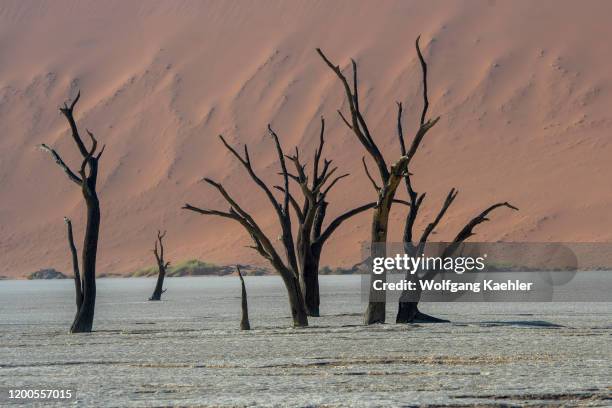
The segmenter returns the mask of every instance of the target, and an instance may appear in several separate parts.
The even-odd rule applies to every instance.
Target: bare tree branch
[[[386,182],[389,176],[389,172],[385,161],[377,146],[374,142],[359,107],[358,94],[357,69],[357,65],[355,61],[351,59],[353,71],[353,91],[346,78],[338,66],[333,64],[325,55],[320,48],[317,48],[317,52],[334,73],[336,74],[343,84],[348,101],[351,114],[351,128],[358,139],[370,154],[377,165],[382,179]]]
[[[299,220],[302,222],[304,218],[304,215],[297,201],[294,196],[290,193],[289,198],[290,202],[294,209]],[[284,193],[286,191],[280,186],[274,186],[274,188]]]
[[[104,152],[106,145],[103,145],[101,149],[95,157],[96,157],[96,160],[99,160]]]
[[[76,175],[66,164],[56,151],[45,144],[40,144],[40,149],[49,153],[50,153],[54,160],[63,170],[68,176],[70,180],[79,185],[82,185],[83,180]]]
[[[431,233],[432,233],[439,223],[448,209],[455,199],[458,193],[453,187],[448,194],[445,200],[443,205],[438,214],[435,218],[434,221],[428,224],[423,233],[420,240],[420,243],[425,243]]]
[[[257,175],[252,167],[247,146],[244,146],[244,158],[242,158],[238,152],[234,148],[228,144],[222,135],[218,135],[223,144],[239,161],[244,167],[255,183],[263,190],[279,216],[282,216],[282,210],[281,206],[276,199],[268,187]]]
[[[314,183],[318,183],[319,179],[318,169],[325,141],[324,139],[325,127],[325,120],[323,116],[321,116],[321,124],[319,138],[319,143],[318,147],[315,151],[313,166],[313,179],[312,177]]]
[[[274,141],[278,157],[280,162],[283,175],[285,192],[284,197],[283,207],[282,207],[286,214],[288,214],[289,196],[289,180],[288,173],[285,160],[285,156],[281,147],[278,136],[272,129],[270,124],[268,124],[268,132],[272,137]]]
[[[439,116],[433,119],[426,120],[426,116],[429,104],[427,93],[427,65],[422,55],[419,44],[420,35],[417,39],[415,44],[421,65],[423,77],[422,79],[423,87],[423,93],[424,107],[421,116],[419,129],[413,140],[409,150],[405,152],[405,145],[402,149],[402,154],[408,158],[409,163],[418,149],[426,133],[438,122],[440,118]],[[401,143],[403,146],[403,132],[401,128],[401,115],[402,111],[401,104],[398,108],[398,132],[400,136]]]
[[[379,192],[380,190],[380,185],[379,187],[369,171],[365,158],[366,157],[362,157],[362,161],[365,172],[368,178],[372,184],[375,190],[375,191]]]
[[[405,244],[412,245],[413,230],[414,224],[416,221],[417,215],[421,205],[426,195],[425,192],[419,196],[412,199],[409,204],[410,207],[409,214],[407,215],[403,238]]]
[[[422,111],[420,121],[421,126],[424,125],[429,104],[428,98],[427,77],[427,65],[425,61],[421,52],[419,43],[420,39],[420,34],[416,40],[415,44],[418,57],[421,65],[423,78],[422,80],[423,84],[423,98],[424,102]]]
[[[327,194],[334,186],[337,182],[344,178],[349,176],[349,173],[344,173],[346,174],[343,174],[334,178],[330,184],[321,192],[321,195],[324,199]]]
[[[515,211],[518,211],[519,209],[507,202],[495,204],[489,207],[472,219],[464,226],[453,240],[444,250],[442,254],[442,258],[446,258],[452,256],[462,243],[475,234],[473,230],[475,227],[484,222],[489,220],[487,217],[489,213],[500,207],[506,207]],[[429,279],[434,276],[437,272],[436,270],[430,270],[425,273],[424,279]]]
[[[92,145],[89,151],[87,156],[93,156],[93,155],[97,148],[98,142],[93,133],[86,129],[86,132],[89,136],[92,142]]]
[[[72,137],[76,144],[82,156],[84,157],[88,156],[88,152],[79,133],[75,120],[73,116],[73,110],[80,98],[80,90],[77,95],[69,107],[66,103],[60,108],[60,112],[65,116],[69,123],[71,130]]]
[[[181,208],[205,215],[213,215],[221,217],[228,218],[236,220],[239,218],[237,214],[233,214],[229,212],[224,212],[216,210],[204,209],[199,208],[191,205],[186,202]]]
[[[376,206],[376,202],[373,202],[357,207],[342,214],[332,221],[324,231],[317,239],[316,243],[320,245],[325,242],[342,223],[353,216],[363,212]]]
[[[353,130],[353,127],[344,116],[342,112],[339,109],[337,112],[339,115],[341,119],[350,130]]]
[[[498,203],[491,206],[486,209],[467,223],[461,231],[457,235],[453,241],[454,243],[462,242],[474,235],[473,229],[478,225],[486,221],[489,221],[488,214],[494,210],[501,207],[506,207],[515,211],[518,211],[519,209],[507,202]]]
[[[164,252],[163,239],[166,235],[166,231],[162,232],[158,230],[153,252],[157,261],[158,265],[165,265],[164,258]],[[158,242],[159,244],[159,251],[158,248]]]
[[[398,137],[400,145],[400,151],[402,156],[405,156],[406,154],[405,140],[404,137],[402,124],[401,120],[403,111],[403,106],[401,102],[396,102],[398,107],[397,122],[397,129]]]

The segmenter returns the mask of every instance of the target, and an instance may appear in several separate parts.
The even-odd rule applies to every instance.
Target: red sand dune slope
[[[515,1],[254,1],[4,1],[0,5],[0,275],[19,276],[45,266],[70,271],[63,216],[72,216],[79,240],[85,223],[81,193],[36,145],[45,142],[57,148],[74,167],[78,157],[57,107],[81,88],[83,94],[76,118],[108,146],[101,164],[100,194],[103,212],[99,273],[124,273],[153,262],[151,250],[157,228],[167,229],[168,258],[174,261],[194,257],[217,263],[244,262],[263,264],[248,247],[249,237],[231,221],[203,217],[180,210],[182,203],[226,209],[224,201],[199,181],[204,175],[218,179],[275,236],[273,213],[264,195],[251,184],[244,172],[219,143],[216,134],[223,133],[233,144],[249,143],[258,173],[272,184],[277,178],[275,157],[264,127],[271,122],[288,150],[297,145],[310,156],[315,148],[320,114],[328,118],[327,155],[351,175],[331,198],[330,216],[375,198],[361,168],[362,149],[334,112],[344,106],[341,86],[313,50],[320,46],[344,68],[353,56],[360,66],[362,104],[370,127],[389,161],[399,156],[395,132],[395,100],[406,104],[405,128],[412,135],[421,105],[419,94],[420,74],[412,41],[421,32],[425,57],[430,65],[431,113],[443,117],[424,143],[412,166],[418,191],[428,191],[423,214],[431,217],[451,187],[458,187],[460,194],[435,238],[446,240],[474,213],[494,201],[507,199],[522,209],[519,213],[500,211],[478,230],[480,240],[542,241],[610,241],[612,237],[612,109],[611,2]],[[359,260],[359,242],[368,238],[368,214],[346,223],[329,243],[322,264],[347,265]],[[394,239],[399,239],[405,210],[398,207],[392,215]]]

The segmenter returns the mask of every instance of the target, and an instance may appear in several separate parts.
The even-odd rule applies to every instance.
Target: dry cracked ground
[[[322,278],[323,316],[312,320],[310,329],[292,329],[279,277],[247,277],[252,331],[239,332],[239,284],[236,277],[168,279],[164,302],[147,302],[154,279],[100,279],[94,334],[82,335],[66,334],[74,310],[72,281],[0,281],[0,383],[13,387],[73,387],[76,391],[75,405],[84,406],[356,406],[509,407],[612,406],[611,362],[612,306],[608,303],[482,303],[426,304],[426,311],[451,320],[452,324],[422,325],[386,325],[362,326],[358,276],[331,276]],[[394,320],[390,306],[389,321]]]

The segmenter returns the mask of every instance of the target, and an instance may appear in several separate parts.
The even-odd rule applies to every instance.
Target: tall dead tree
[[[285,161],[285,157],[277,135],[268,124],[268,131],[273,140],[280,165],[283,178],[283,196],[282,201],[278,201],[268,186],[254,171],[247,146],[244,146],[244,157],[226,142],[223,136],[219,136],[223,144],[243,166],[255,184],[263,190],[271,204],[277,216],[282,233],[280,238],[285,254],[285,259],[282,258],[270,240],[250,214],[245,211],[231,196],[221,184],[207,177],[203,180],[217,189],[230,206],[229,211],[222,211],[197,208],[187,203],[182,208],[206,215],[211,215],[231,219],[241,224],[251,237],[254,243],[251,247],[269,262],[282,278],[287,291],[294,327],[301,327],[308,326],[308,320],[299,280],[298,264],[292,232],[292,224],[289,206],[290,202],[289,176]]]
[[[164,280],[167,269],[171,262],[166,262],[164,258],[164,250],[163,239],[166,234],[165,230],[162,234],[158,229],[157,238],[154,245],[153,253],[155,257],[158,269],[158,275],[156,285],[154,291],[152,295],[149,299],[151,301],[157,301],[161,300],[161,295],[166,291],[163,287]]]
[[[344,174],[333,177],[338,168],[331,166],[332,160],[323,159],[321,163],[325,140],[325,121],[322,116],[318,147],[315,150],[312,173],[310,177],[306,173],[306,165],[301,162],[297,147],[294,155],[286,157],[295,164],[296,174],[288,174],[300,187],[304,200],[301,208],[293,195],[290,195],[290,202],[293,206],[299,222],[296,243],[300,276],[300,283],[305,302],[306,309],[309,316],[319,316],[320,299],[318,278],[320,258],[324,244],[343,222],[356,215],[374,207],[376,203],[372,202],[352,209],[340,215],[333,220],[323,229],[328,207],[327,195],[337,182],[349,175]],[[283,191],[283,187],[275,186],[278,190]]]
[[[422,120],[409,149],[392,165],[388,166],[376,143],[361,111],[358,90],[357,63],[351,59],[353,75],[352,88],[340,67],[331,62],[321,50],[316,50],[327,65],[336,75],[342,84],[347,98],[350,112],[350,118],[346,119],[342,112],[338,111],[341,118],[347,127],[351,130],[373,160],[377,166],[381,182],[380,187],[368,171],[365,159],[363,161],[366,172],[377,192],[378,199],[373,212],[371,231],[371,257],[385,257],[389,216],[397,189],[402,179],[407,173],[409,164],[425,135],[438,122],[439,117],[427,120]],[[365,324],[384,323],[386,312],[385,294],[377,293],[370,284],[370,299],[365,315]],[[377,280],[386,281],[386,273],[376,276]]]
[[[413,229],[418,217],[419,210],[425,198],[426,193],[419,194],[414,190],[410,172],[406,171],[404,179],[410,202],[409,211],[406,218],[403,237],[403,244],[405,253],[412,256],[417,256],[422,253],[429,238],[441,221],[449,208],[457,197],[458,192],[455,188],[451,189],[435,218],[426,227],[418,240],[415,240]],[[400,298],[396,319],[396,323],[425,322],[444,322],[446,321],[430,316],[419,311],[418,304],[421,294],[420,285],[416,285],[417,291],[404,291]],[[478,225],[488,220],[487,215],[499,207],[505,207],[515,210],[519,210],[507,202],[492,205],[468,222],[452,241],[444,248],[442,258],[452,256],[462,242],[474,235],[473,229]],[[420,126],[423,127],[426,123],[427,112],[429,106],[427,80],[427,64],[420,49],[419,42],[420,37],[417,37],[415,45],[422,72],[423,94],[423,106],[420,118]],[[402,122],[403,105],[398,101],[397,127],[401,156],[407,156],[407,152],[404,138]],[[431,279],[436,271],[428,271],[421,279]],[[406,279],[419,279],[418,271],[415,275],[407,274]]]
[[[237,265],[236,267],[238,275],[240,279],[241,283],[241,311],[242,313],[240,327],[241,330],[250,330],[250,323],[248,313],[248,309],[247,294],[244,279],[241,272],[240,267]]]
[[[76,105],[80,98],[80,91],[70,105],[65,104],[59,109],[68,122],[71,131],[71,135],[82,157],[82,161],[78,173],[74,172],[64,161],[56,151],[45,144],[40,145],[41,149],[49,153],[66,174],[68,179],[79,186],[83,195],[87,208],[87,220],[83,245],[81,264],[82,268],[81,285],[77,285],[75,272],[75,284],[77,288],[77,302],[81,299],[77,307],[77,313],[70,329],[71,333],[90,332],[92,328],[94,315],[96,292],[95,271],[100,223],[100,207],[96,189],[99,161],[104,151],[105,145],[98,151],[98,143],[93,133],[85,129],[92,143],[89,150],[85,145],[77,127],[73,113]],[[74,243],[71,241],[71,251],[73,255],[73,265],[76,272],[79,268],[75,255]],[[67,220],[70,242],[72,235],[72,224]],[[81,287],[82,297],[78,292],[78,286]]]

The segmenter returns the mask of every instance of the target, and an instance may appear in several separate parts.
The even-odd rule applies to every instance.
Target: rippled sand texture
[[[0,275],[23,276],[38,269],[53,267],[64,272],[72,270],[66,252],[64,216],[72,218],[78,243],[85,225],[81,194],[49,157],[34,147],[43,142],[59,150],[67,162],[78,168],[80,158],[57,107],[81,89],[83,93],[75,118],[107,145],[100,167],[99,189],[102,214],[98,273],[126,273],[153,264],[150,252],[157,229],[167,230],[167,257],[174,262],[196,257],[208,262],[264,264],[239,224],[180,211],[184,202],[221,209],[227,206],[214,190],[200,182],[205,175],[222,183],[272,237],[279,235],[275,215],[266,198],[216,138],[222,132],[231,144],[249,144],[253,165],[261,178],[272,185],[279,183],[277,158],[265,126],[272,123],[288,153],[298,145],[305,159],[311,160],[318,140],[320,116],[325,115],[327,133],[326,156],[351,176],[330,193],[329,219],[376,198],[360,162],[365,151],[335,113],[347,108],[341,84],[314,51],[319,46],[344,69],[353,57],[359,63],[361,107],[372,134],[389,163],[400,157],[396,131],[396,100],[405,103],[405,137],[413,138],[422,105],[420,70],[413,43],[418,33],[429,68],[430,114],[442,118],[426,138],[411,164],[416,191],[427,193],[416,228],[420,232],[434,218],[452,186],[461,193],[437,230],[436,240],[451,240],[469,219],[494,202],[509,200],[522,211],[499,213],[477,232],[479,241],[612,242],[612,160],[612,56],[610,50],[612,2],[563,0],[470,1],[344,0],[240,1],[2,0],[0,10]],[[323,251],[322,265],[349,266],[359,262],[360,242],[369,239],[369,214],[363,214],[342,225]],[[391,215],[390,241],[401,239],[406,209],[396,206]]]
[[[252,331],[239,332],[239,284],[237,278],[169,278],[164,302],[145,302],[155,284],[153,279],[100,279],[94,334],[84,335],[66,334],[73,311],[71,281],[35,282],[0,281],[0,383],[20,387],[77,385],[78,400],[87,406],[145,406],[168,405],[209,406],[262,405],[387,406],[429,404],[436,406],[605,406],[612,404],[610,369],[612,362],[612,307],[609,303],[589,304],[427,304],[426,311],[451,320],[453,324],[362,326],[358,276],[322,277],[323,317],[312,320],[309,329],[292,329],[280,280],[276,277],[247,277]]]

